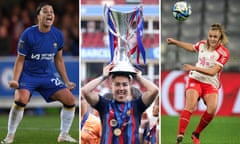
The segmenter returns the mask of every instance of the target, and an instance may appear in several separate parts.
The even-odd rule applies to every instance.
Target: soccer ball
[[[191,5],[185,1],[179,1],[175,3],[172,9],[172,13],[176,20],[177,19],[179,21],[183,21],[187,19],[191,14],[192,13],[191,9]]]

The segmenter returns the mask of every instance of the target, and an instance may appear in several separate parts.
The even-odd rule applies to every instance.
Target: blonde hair
[[[222,41],[222,45],[223,43],[224,45],[228,43],[229,41],[224,29],[224,28],[221,24],[217,23],[213,23],[215,24],[212,24],[209,30],[219,30],[221,34],[220,39]]]

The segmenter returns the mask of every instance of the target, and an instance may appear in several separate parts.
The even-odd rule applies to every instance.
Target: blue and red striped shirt
[[[150,144],[156,144],[156,125],[154,125],[149,131],[145,137],[144,139],[150,142]]]
[[[100,96],[99,97],[99,102],[93,107],[98,110],[101,120],[102,127],[102,131],[101,144],[140,144],[139,133],[138,131],[141,119],[142,113],[146,110],[147,106],[143,103],[142,98],[140,97],[134,100],[123,103],[122,102],[118,102],[106,99]],[[115,128],[112,123],[111,125],[111,120],[117,120],[116,115],[116,109],[113,107],[120,107],[124,108],[126,105],[130,105],[130,108],[126,111],[127,116],[128,117],[124,118],[122,126],[120,127],[121,131],[121,134],[117,137],[114,133]]]

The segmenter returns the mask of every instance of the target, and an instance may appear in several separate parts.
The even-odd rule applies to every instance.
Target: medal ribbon
[[[83,126],[88,118],[89,114],[89,112],[88,112],[86,113],[85,113],[81,122],[81,130]]]
[[[131,105],[130,102],[126,102],[124,105],[124,108],[122,112],[121,109],[122,111],[121,104],[117,104],[116,102],[113,102],[112,105],[114,112],[115,117],[117,121],[117,127],[120,128],[121,128],[123,124],[127,117],[128,119],[129,117],[127,114],[127,113],[131,106],[129,105]]]

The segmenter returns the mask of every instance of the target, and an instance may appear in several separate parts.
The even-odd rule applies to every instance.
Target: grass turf
[[[41,116],[36,116],[24,115],[23,119],[20,124],[15,135],[15,139],[13,144],[57,144],[57,138],[59,134],[60,130],[60,114],[58,113],[50,113],[52,114],[48,114]],[[3,114],[5,115],[1,115],[0,120],[0,140],[4,139],[6,135],[7,131],[7,125],[8,115]],[[70,135],[78,140],[79,140],[79,116],[80,115],[76,114],[74,119],[73,124],[70,130]],[[63,144],[67,144],[65,141],[64,143],[60,143]]]
[[[240,118],[238,117],[222,117],[218,116],[213,119],[213,120],[202,132],[200,136],[201,143],[206,144],[239,144],[240,142],[240,132],[239,134],[240,126]],[[162,116],[161,119],[161,144],[172,144],[176,143],[176,138],[178,127],[178,117],[168,116]],[[190,144],[192,143],[191,138],[191,134],[192,132],[196,127],[200,119],[200,116],[192,116],[189,124],[186,130],[183,142],[185,144]]]

